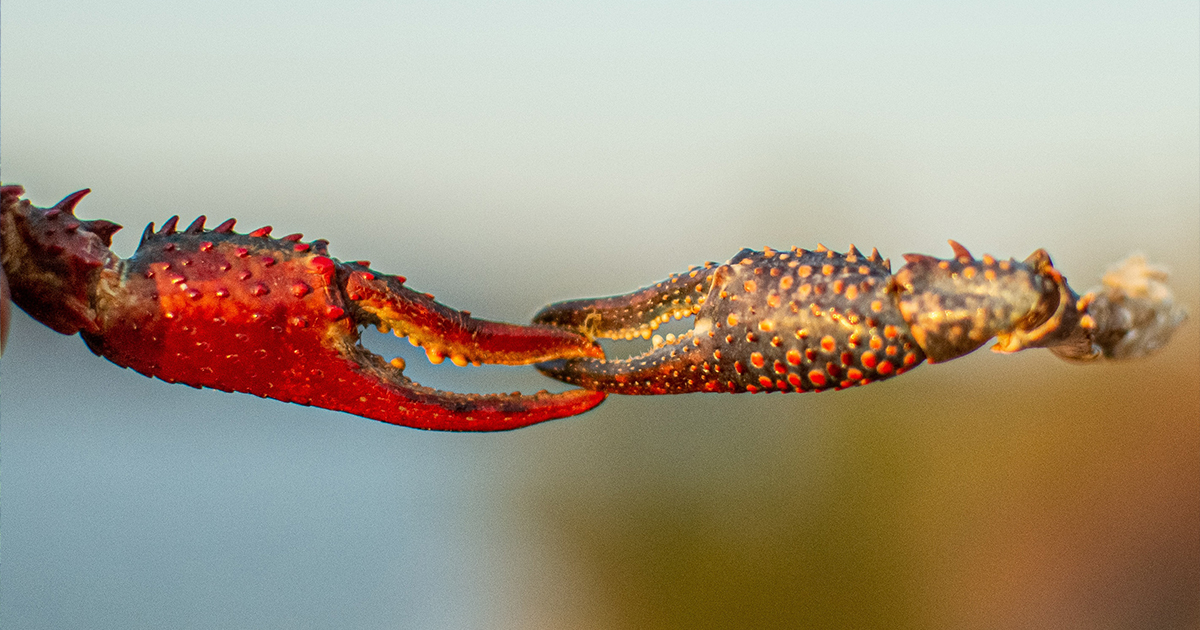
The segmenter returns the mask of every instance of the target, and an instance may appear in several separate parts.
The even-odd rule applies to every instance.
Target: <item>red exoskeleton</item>
[[[208,230],[202,216],[180,231],[173,216],[157,231],[147,226],[135,255],[123,260],[110,251],[111,237],[121,226],[104,220],[80,221],[73,210],[87,190],[75,192],[50,208],[39,208],[20,198],[24,190],[16,185],[0,188],[1,257],[14,302],[39,322],[65,335],[79,333],[91,350],[117,364],[169,382],[241,392],[360,415],[390,423],[425,429],[469,431],[506,430],[587,411],[603,401],[605,394],[579,389],[560,393],[473,395],[441,391],[422,386],[405,377],[401,360],[387,361],[359,345],[360,330],[368,325],[394,332],[423,347],[433,362],[525,364],[557,358],[603,356],[597,344],[580,335],[545,325],[523,326],[480,320],[436,302],[431,295],[408,289],[404,278],[373,271],[365,261],[346,263],[329,256],[325,240],[304,242],[299,234],[271,239],[269,226],[239,235],[232,219]]]

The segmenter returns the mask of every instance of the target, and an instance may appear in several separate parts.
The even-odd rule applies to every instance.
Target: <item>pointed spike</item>
[[[90,189],[83,189],[68,195],[51,208],[56,209],[69,213],[68,214],[74,215],[74,209],[82,198],[91,192]]]
[[[1043,248],[1039,248],[1039,249],[1030,254],[1023,263],[1031,267],[1038,268],[1044,264],[1047,266],[1053,266],[1052,261],[1047,251]]]
[[[828,247],[827,249],[823,244],[820,243],[819,242],[815,251],[819,253],[824,253],[828,251]]]
[[[111,240],[114,233],[120,230],[123,226],[110,221],[97,219],[83,222],[82,223],[84,229],[93,233],[100,237],[105,246],[111,246]]]
[[[213,229],[213,232],[218,233],[230,233],[233,229],[237,219],[231,218],[223,222]]]
[[[254,237],[267,237],[270,235],[272,228],[271,226],[264,226],[249,233],[249,236]]]
[[[851,243],[848,250],[847,255],[855,257],[861,257],[861,253],[856,247],[853,243]]]
[[[281,240],[293,242],[299,242],[304,236],[300,233],[294,233],[296,234],[291,234],[281,237],[280,241]]]
[[[154,237],[155,231],[154,223],[150,222],[144,230],[139,243],[139,248],[143,245],[148,241]]]
[[[890,273],[892,270],[890,258],[886,258],[888,259],[884,259],[883,263],[882,263],[886,270]]]
[[[869,256],[868,260],[872,262],[876,262],[880,260],[880,255],[877,248],[873,247]]]
[[[206,215],[199,215],[184,231],[185,234],[198,234],[203,232],[206,219]]]
[[[161,235],[171,235],[175,233],[179,217],[176,215],[171,217],[166,221],[163,224],[158,234]]]
[[[948,242],[954,251],[956,258],[958,258],[960,262],[969,262],[974,260],[974,258],[966,248],[958,242],[951,239]]]

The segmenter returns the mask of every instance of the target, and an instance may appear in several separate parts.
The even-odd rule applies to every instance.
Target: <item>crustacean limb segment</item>
[[[271,239],[269,227],[244,234],[233,232],[233,219],[207,230],[203,216],[181,231],[174,216],[157,231],[148,226],[134,255],[125,261],[107,251],[113,224],[77,221],[71,211],[79,193],[50,209],[36,208],[21,198],[20,187],[5,187],[3,200],[4,260],[16,304],[60,333],[81,335],[93,351],[115,363],[170,382],[241,392],[340,411],[416,428],[463,431],[505,430],[584,412],[602,402],[605,394],[582,390],[559,393],[474,395],[441,391],[419,385],[403,375],[403,362],[374,355],[359,344],[360,329],[372,324],[411,334],[435,356],[449,355],[457,362],[520,364],[562,357],[600,357],[600,347],[581,335],[545,326],[516,326],[470,318],[404,286],[404,279],[372,271],[363,263],[343,263],[329,257],[325,240],[304,242],[299,234]]]
[[[956,256],[948,260],[919,254],[905,254],[906,265],[896,273],[893,285],[894,300],[913,334],[932,362],[944,362],[972,352],[997,337],[996,352],[1014,352],[1025,348],[1046,347],[1070,356],[1091,353],[1090,340],[1081,325],[1085,313],[1075,307],[1078,297],[1053,265],[1047,253],[1039,248],[1022,263],[1012,259],[999,261],[988,255],[978,261],[961,245],[951,240]]]
[[[563,327],[594,336],[627,337],[662,320],[663,313],[693,312],[694,329],[655,342],[658,347],[641,356],[618,360],[582,359],[558,360],[538,365],[545,374],[588,388],[624,394],[662,394],[696,392],[818,391],[843,388],[892,377],[918,365],[925,357],[891,299],[889,263],[873,252],[867,256],[853,248],[843,255],[821,247],[813,251],[742,250],[726,264],[706,266],[626,296],[558,303],[541,310],[534,321]]]
[[[664,394],[694,392],[820,391],[865,384],[901,374],[925,361],[943,362],[968,354],[995,338],[995,352],[1013,352],[1028,348],[1047,348],[1069,361],[1138,356],[1161,346],[1184,318],[1163,283],[1164,273],[1135,260],[1105,277],[1105,289],[1079,297],[1041,249],[1022,262],[975,257],[953,240],[954,257],[946,260],[911,253],[896,275],[875,251],[864,257],[853,245],[845,255],[820,247],[813,251],[744,250],[724,265],[710,265],[628,295],[553,304],[540,311],[533,321],[559,326],[593,337],[629,338],[648,335],[668,314],[695,314],[695,327],[679,336],[655,337],[655,348],[640,356],[619,360],[591,358],[561,359],[538,365],[545,374],[591,389],[623,394]],[[681,305],[681,295],[692,299]]]
[[[1023,262],[994,260],[990,255],[976,261],[961,245],[951,241],[957,257],[945,261],[921,255],[906,255],[909,264],[896,274],[897,297],[900,309],[931,360],[947,360],[971,352],[995,335],[994,352],[1009,353],[1031,348],[1047,348],[1061,358],[1072,361],[1137,358],[1161,348],[1186,317],[1185,311],[1174,303],[1164,268],[1149,265],[1143,256],[1135,255],[1109,269],[1103,279],[1103,286],[1079,297],[1070,287],[1045,250],[1038,249]]]

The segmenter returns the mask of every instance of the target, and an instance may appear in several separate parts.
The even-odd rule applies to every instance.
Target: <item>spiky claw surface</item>
[[[547,326],[519,326],[475,319],[408,288],[403,278],[370,270],[365,263],[343,263],[329,256],[325,240],[304,242],[299,234],[271,239],[269,227],[239,235],[231,219],[209,231],[202,216],[180,232],[174,216],[157,231],[148,226],[134,256],[124,261],[107,250],[115,224],[77,221],[72,211],[80,192],[50,209],[36,208],[23,199],[20,187],[3,188],[4,266],[13,282],[13,301],[40,321],[67,335],[78,331],[93,351],[124,367],[171,382],[254,394],[300,404],[317,406],[416,428],[461,431],[506,430],[587,411],[603,401],[604,394],[580,389],[561,393],[472,395],[441,391],[419,385],[404,376],[401,360],[387,361],[359,345],[360,328],[371,325],[409,337],[436,362],[448,355],[455,364],[478,363],[525,364],[561,357],[603,356],[597,345],[580,335]],[[45,228],[53,221],[70,221],[71,231]]]
[[[839,389],[891,378],[927,361],[940,362],[963,356],[996,337],[995,351],[1010,352],[1042,346],[1069,360],[1135,355],[1135,351],[1161,346],[1185,316],[1172,303],[1160,277],[1132,274],[1151,288],[1139,293],[1112,279],[1107,293],[1077,296],[1041,249],[1022,262],[975,257],[953,240],[954,258],[944,259],[910,253],[898,273],[874,251],[865,256],[852,246],[844,255],[821,246],[813,251],[742,250],[724,265],[709,263],[628,295],[555,303],[538,312],[533,321],[576,331],[594,338],[645,338],[671,318],[694,316],[694,328],[680,335],[654,336],[654,349],[629,359],[573,358],[542,363],[538,368],[549,376],[591,389],[624,394],[670,394],[694,392],[797,392]]]
[[[855,251],[844,254],[825,250],[780,252],[743,250],[724,265],[709,264],[629,296],[554,304],[537,314],[535,322],[560,326],[601,337],[619,338],[645,334],[668,314],[695,314],[695,328],[677,337],[656,340],[657,347],[645,355],[623,360],[564,360],[539,365],[545,374],[592,389],[629,394],[659,394],[707,391],[747,392],[770,391],[818,391],[867,383],[900,374],[925,358],[895,308],[883,308],[891,273],[877,256],[865,256]]]

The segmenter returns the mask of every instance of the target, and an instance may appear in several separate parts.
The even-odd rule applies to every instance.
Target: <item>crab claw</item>
[[[343,263],[328,256],[326,241],[301,242],[300,234],[271,239],[269,227],[246,234],[234,233],[232,219],[205,231],[203,216],[179,232],[175,216],[155,232],[151,223],[133,257],[122,261],[107,249],[115,224],[71,220],[72,231],[59,228],[83,193],[70,196],[54,208],[40,209],[20,200],[20,188],[5,189],[3,209],[4,267],[10,278],[15,303],[46,325],[66,334],[79,332],[91,350],[115,363],[166,381],[239,392],[335,410],[415,428],[457,431],[488,431],[512,429],[589,410],[604,400],[606,394],[583,390],[532,394],[462,394],[423,387],[404,376],[402,360],[386,360],[361,346],[360,333],[367,325],[392,330],[425,346],[432,360],[449,356],[455,364],[478,363],[526,364],[555,358],[604,356],[598,346],[583,336],[547,326],[517,326],[472,318],[404,286],[404,279],[372,271],[361,263]]]
[[[723,266],[710,263],[628,295],[553,304],[536,314],[534,322],[556,325],[592,336],[619,339],[650,338],[653,330],[670,319],[694,316],[694,327],[680,335],[654,336],[654,348],[639,356],[619,360],[565,359],[539,364],[538,369],[552,377],[587,388],[622,394],[672,394],[694,392],[799,392],[838,389],[885,379],[910,369],[925,358],[921,350],[907,334],[904,323],[888,296],[890,272],[875,252],[866,257],[852,247],[845,255],[820,247],[814,251],[743,250]]]
[[[670,394],[705,391],[752,392],[820,391],[870,383],[899,375],[924,362],[945,362],[971,353],[995,337],[994,351],[1009,353],[1031,348],[1045,348],[1071,361],[1142,356],[1164,345],[1186,315],[1173,301],[1164,270],[1150,265],[1134,256],[1104,276],[1104,287],[1079,298],[1042,249],[1023,261],[998,261],[988,254],[977,261],[961,243],[949,241],[955,257],[946,260],[918,254],[905,254],[906,265],[893,275],[890,264],[874,250],[866,257],[852,245],[844,255],[819,246],[813,251],[742,250],[724,265],[708,264],[628,295],[551,304],[536,315],[534,322],[562,327],[588,336],[617,339],[650,338],[654,330],[673,317],[695,316],[694,328],[679,335],[653,336],[653,349],[629,359],[563,358],[537,365],[543,374],[590,389],[623,394]]]

